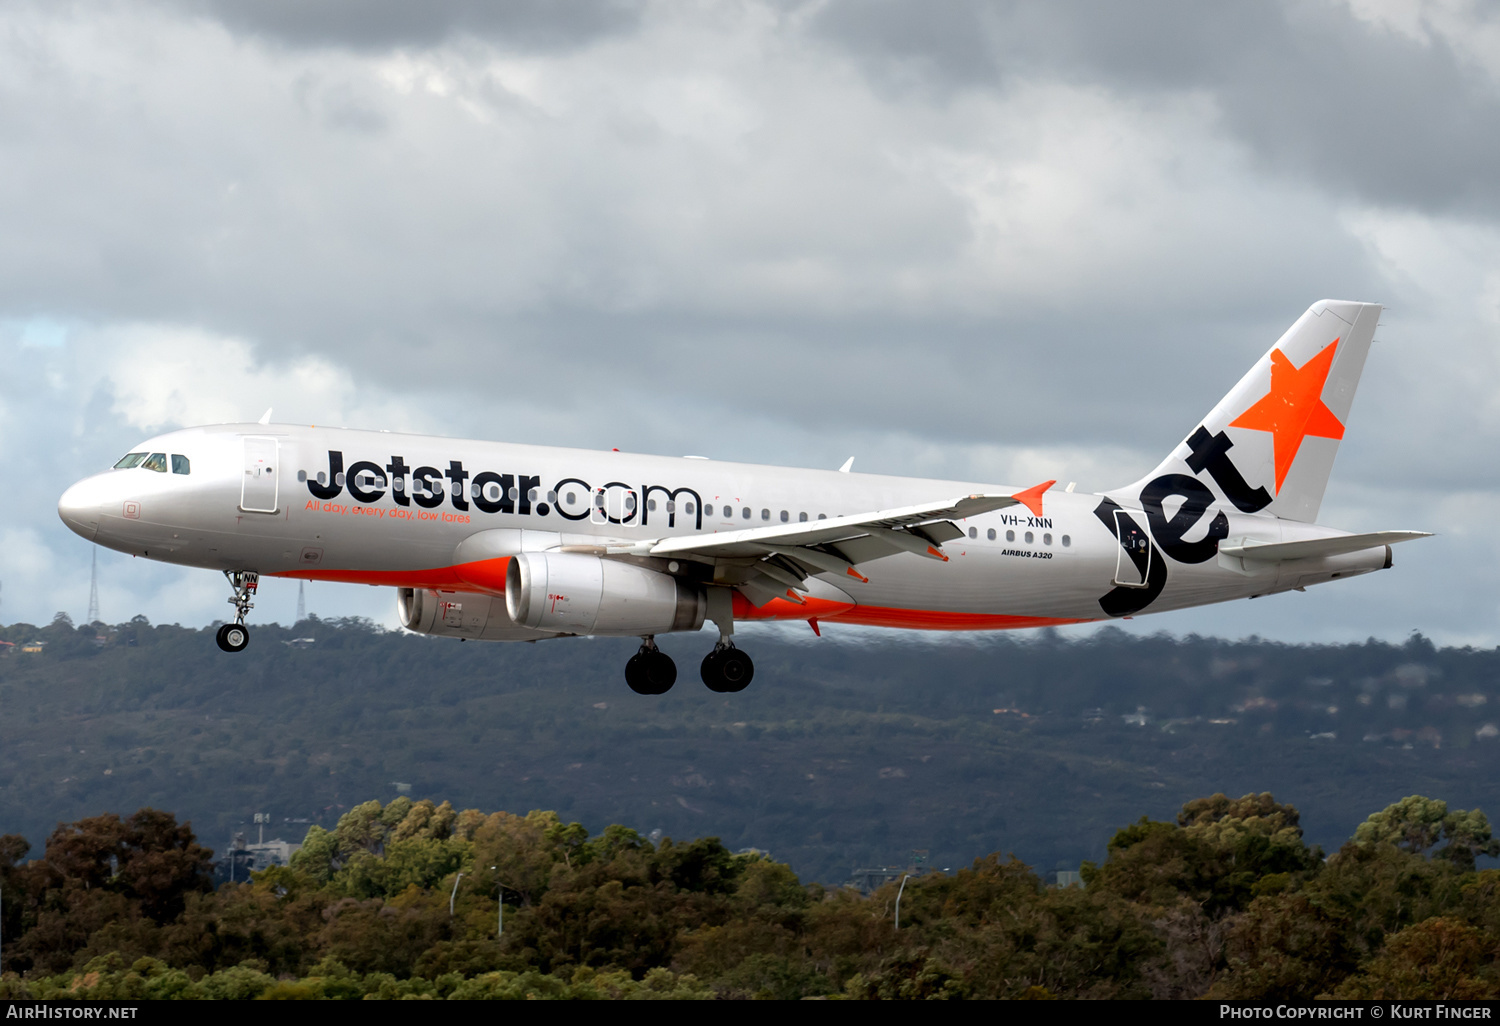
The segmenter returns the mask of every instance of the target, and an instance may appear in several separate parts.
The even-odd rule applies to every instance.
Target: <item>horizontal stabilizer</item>
[[[1299,559],[1331,557],[1430,536],[1430,532],[1412,531],[1385,531],[1276,543],[1259,543],[1248,539],[1233,543],[1221,541],[1218,551],[1220,555],[1254,562],[1273,563]]]

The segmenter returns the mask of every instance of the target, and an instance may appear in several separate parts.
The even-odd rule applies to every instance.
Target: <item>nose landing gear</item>
[[[625,673],[627,683],[634,692],[644,695],[658,695],[666,693],[675,684],[677,673],[675,664],[671,658],[656,647],[653,636],[644,636],[638,654],[631,657],[626,666]]]
[[[221,649],[227,652],[240,652],[248,645],[249,637],[249,631],[244,625],[231,623],[223,625],[219,628],[216,637],[216,642]]]
[[[234,593],[227,601],[235,606],[235,616],[233,621],[220,627],[216,634],[216,642],[221,649],[227,652],[241,652],[248,646],[250,632],[244,622],[253,604],[251,600],[258,587],[258,572],[246,572],[224,571]]]

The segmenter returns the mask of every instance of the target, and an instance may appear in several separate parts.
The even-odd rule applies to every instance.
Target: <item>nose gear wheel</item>
[[[249,637],[249,629],[243,625],[231,623],[222,625],[218,630],[216,636],[216,642],[223,651],[230,652],[240,652],[248,645]]]

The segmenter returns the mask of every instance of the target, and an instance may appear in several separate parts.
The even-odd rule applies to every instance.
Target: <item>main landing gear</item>
[[[656,647],[653,636],[644,636],[638,653],[630,658],[626,666],[625,674],[628,686],[638,694],[649,695],[665,694],[674,684],[677,676],[677,669],[672,659]]]
[[[752,680],[754,671],[752,660],[727,637],[722,637],[712,652],[704,658],[701,667],[701,679],[710,690],[719,693],[732,693],[744,690]],[[634,692],[644,695],[658,695],[666,693],[676,683],[677,669],[672,659],[656,647],[653,636],[645,636],[638,652],[627,662],[625,673],[627,683]]]
[[[737,649],[729,638],[723,637],[715,647],[704,659],[701,665],[701,678],[710,690],[720,693],[734,693],[744,690],[752,681],[754,670],[753,663],[749,656]]]
[[[220,627],[216,634],[216,643],[224,652],[242,652],[248,645],[250,633],[244,622],[253,604],[251,600],[258,587],[258,572],[224,571],[235,595],[226,600],[235,606],[235,616],[233,621]]]

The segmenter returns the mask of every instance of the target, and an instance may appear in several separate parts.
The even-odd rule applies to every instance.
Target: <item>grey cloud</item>
[[[234,33],[257,36],[296,48],[338,48],[363,51],[435,46],[459,36],[476,36],[506,48],[555,52],[583,46],[599,39],[632,31],[640,21],[643,4],[635,0],[503,0],[424,0],[418,3],[405,0],[238,0],[164,0],[183,14],[213,17]]]
[[[956,1],[911,5],[892,0],[834,0],[813,18],[813,32],[854,57],[880,87],[942,98],[958,89],[996,89],[1047,76],[1139,91],[1205,91],[1218,103],[1224,125],[1268,168],[1369,203],[1443,213],[1472,212],[1500,218],[1500,184],[1492,170],[1500,160],[1500,88],[1435,37],[1427,44],[1393,34],[1331,7],[1257,4],[1207,5],[1188,2],[1105,4],[1074,2],[985,5]]]

